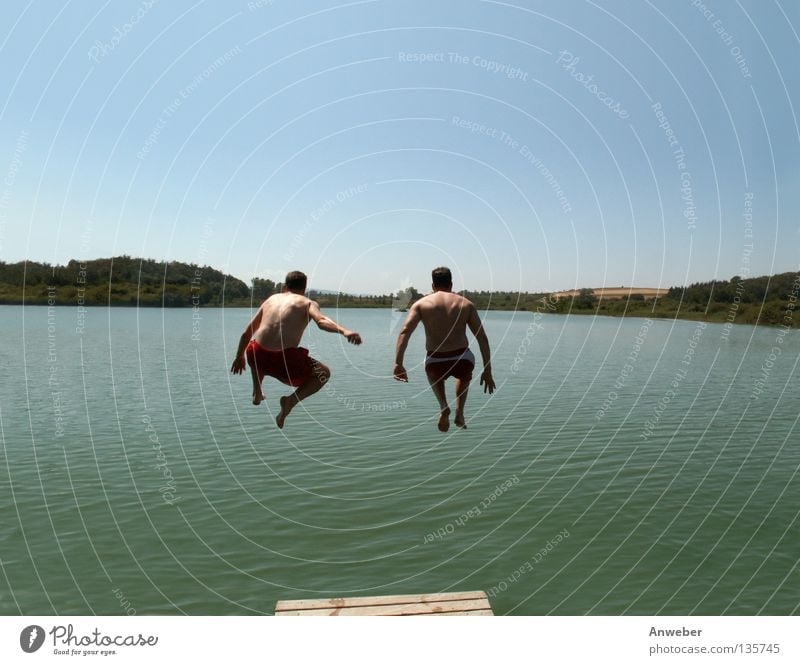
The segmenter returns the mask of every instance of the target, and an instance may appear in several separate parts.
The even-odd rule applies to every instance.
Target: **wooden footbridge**
[[[452,616],[477,615],[491,616],[493,613],[486,593],[482,591],[465,592],[363,597],[278,601],[275,610],[275,616],[320,616],[339,615],[405,616],[418,615]]]

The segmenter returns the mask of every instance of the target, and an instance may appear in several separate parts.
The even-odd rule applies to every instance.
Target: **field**
[[[626,298],[632,295],[641,295],[646,299],[665,296],[669,292],[669,288],[629,287],[620,286],[622,287],[615,287],[588,289],[599,299],[609,299]],[[581,289],[572,289],[574,290],[556,292],[552,295],[557,299],[570,298],[581,295]]]

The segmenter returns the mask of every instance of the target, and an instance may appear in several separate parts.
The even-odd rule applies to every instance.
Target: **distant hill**
[[[647,299],[663,296],[668,294],[669,288],[629,287],[619,286],[621,287],[603,287],[590,289],[594,295],[601,299],[619,299],[626,298],[632,295],[640,295]],[[574,290],[562,291],[551,294],[557,299],[568,298],[572,298],[580,295],[582,289],[572,289]]]
[[[180,307],[193,306],[249,305],[251,290],[245,282],[210,267],[178,262],[162,262],[125,256],[81,261],[71,260],[65,267],[36,262],[0,263],[0,304],[48,304],[48,287],[54,288],[55,305],[111,305]]]
[[[800,296],[800,273],[789,272],[775,275],[743,279],[736,275],[730,280],[718,280],[694,283],[686,287],[672,287],[666,291],[662,289],[658,295],[643,293],[646,289],[631,290],[627,295],[616,293],[613,298],[608,292],[599,297],[594,289],[581,289],[551,304],[549,311],[578,314],[598,314],[616,316],[639,316],[701,320],[724,323],[736,323],[781,325],[800,328],[800,306],[797,301]],[[613,289],[612,291],[629,291],[626,289]]]
[[[81,261],[71,260],[64,266],[37,262],[0,263],[0,304],[47,305],[49,297],[48,288],[53,288],[55,305],[175,307],[248,307],[259,304],[283,286],[268,279],[252,278],[250,285],[237,278],[210,267],[180,262],[166,262],[122,256]],[[377,296],[343,294],[333,291],[310,291],[308,295],[327,307],[392,307],[392,294]]]

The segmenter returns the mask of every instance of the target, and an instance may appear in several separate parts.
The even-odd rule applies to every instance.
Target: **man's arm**
[[[353,344],[358,345],[362,343],[362,339],[358,333],[341,326],[332,319],[322,314],[320,307],[315,301],[310,301],[309,310],[309,317],[316,322],[317,326],[322,330],[328,332],[341,334],[345,336],[348,341]]]
[[[404,356],[411,335],[418,325],[421,319],[419,308],[416,304],[411,307],[408,315],[399,334],[396,347],[396,356],[393,377],[397,380],[403,382],[408,382],[407,372],[403,366]]]
[[[244,370],[246,366],[245,355],[245,350],[261,322],[263,303],[262,305],[241,336],[234,361],[231,367],[231,372],[235,374],[241,374]]]
[[[492,376],[491,365],[491,358],[489,342],[476,308],[473,304],[471,304],[468,321],[468,326],[475,337],[478,343],[484,367],[480,380],[480,385],[484,385],[484,392],[494,393],[495,383]]]

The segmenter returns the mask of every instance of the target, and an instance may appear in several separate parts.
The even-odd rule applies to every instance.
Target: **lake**
[[[394,345],[404,314],[383,310],[331,310],[327,313],[364,336],[362,347],[349,346],[342,337],[309,330],[306,346],[333,369],[330,385],[294,410],[282,431],[273,424],[278,398],[289,390],[272,379],[265,380],[266,403],[252,406],[250,378],[229,373],[238,338],[251,316],[247,309],[142,309],[0,306],[0,356],[5,375],[0,387],[0,561],[0,611],[4,614],[270,614],[277,599],[486,589],[496,614],[786,614],[798,611],[800,600],[798,517],[800,450],[798,444],[800,335],[795,331],[677,321],[484,312],[498,388],[491,398],[478,388],[476,374],[467,409],[468,429],[437,432],[435,403],[423,373],[423,331],[417,331],[407,352],[408,385],[391,380]]]

